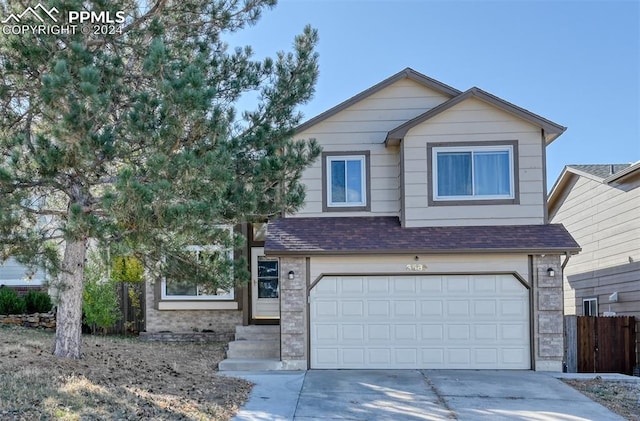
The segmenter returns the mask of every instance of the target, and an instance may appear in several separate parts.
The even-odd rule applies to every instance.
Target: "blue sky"
[[[406,67],[411,67],[420,72],[463,91],[475,86],[569,128],[547,149],[548,183],[551,187],[565,164],[611,163],[640,161],[640,1],[589,1],[513,0],[509,1],[351,0],[281,0],[274,10],[266,11],[258,24],[229,38],[230,45],[252,45],[257,59],[290,49],[294,38],[307,23],[319,30],[320,75],[314,99],[301,108],[307,120]]]

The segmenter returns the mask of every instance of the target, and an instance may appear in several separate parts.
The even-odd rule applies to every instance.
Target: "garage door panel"
[[[414,342],[418,340],[416,326],[414,325],[394,325],[394,339],[398,341],[410,341]]]
[[[515,316],[519,318],[520,320],[525,318],[528,312],[526,304],[522,299],[504,299],[500,301],[501,311],[501,315],[510,317]]]
[[[527,289],[511,275],[442,276],[420,276],[384,277],[333,277],[329,278],[329,287],[323,287],[324,277],[312,290],[310,296],[310,314],[311,368],[391,368],[530,369],[529,306],[529,294]],[[503,287],[510,283],[518,288]]]
[[[468,293],[470,289],[470,280],[468,276],[451,276],[446,278],[447,279],[446,286],[446,290],[450,293]]]
[[[496,300],[477,299],[473,303],[473,307],[474,311],[473,313],[475,317],[482,317],[484,316],[495,317],[497,313],[498,306]]]
[[[422,300],[420,303],[421,312],[421,316],[436,316],[443,317],[443,310],[444,306],[442,300]]]
[[[442,277],[438,276],[432,276],[428,277],[424,277],[418,278],[420,286],[420,292],[431,293],[442,293],[443,289]]]
[[[392,339],[391,332],[391,326],[387,324],[371,324],[367,326],[367,331],[368,333],[367,338],[372,341],[380,341],[387,342]]]
[[[393,314],[396,318],[411,317],[417,317],[416,308],[416,304],[415,300],[400,300],[393,302],[393,310],[394,308]]]
[[[361,324],[351,324],[347,325],[342,325],[341,334],[341,338],[345,341],[355,341],[362,342],[365,338],[364,332],[365,330],[365,326]]]
[[[474,339],[481,341],[496,341],[499,339],[498,334],[498,327],[494,324],[476,324],[474,327]]]
[[[332,317],[337,318],[338,316],[338,304],[336,301],[320,300],[314,303],[315,304],[312,309],[312,317],[316,319],[321,318],[328,318]]]
[[[415,277],[395,277],[393,280],[393,293],[399,294],[414,293],[417,291],[416,281]]]
[[[449,317],[468,316],[470,315],[469,302],[468,300],[459,300],[451,299],[446,302],[447,313],[445,314]]]
[[[440,323],[438,324],[422,324],[421,329],[422,334],[421,339],[425,341],[433,340],[438,341],[442,341],[444,338],[444,326]]]
[[[364,307],[365,309],[365,303],[361,300],[346,300],[341,303],[340,310],[340,315],[347,318],[352,317],[360,318],[365,316]]]
[[[386,297],[390,292],[390,280],[386,277],[376,277],[375,281],[371,281],[366,283],[366,287],[369,294],[374,295],[381,295]]]
[[[361,296],[365,291],[364,282],[364,278],[351,277],[348,282],[341,282],[339,285],[340,291],[343,295],[348,296],[349,294],[353,294],[357,296]]]

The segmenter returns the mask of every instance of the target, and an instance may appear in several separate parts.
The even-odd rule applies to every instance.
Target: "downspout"
[[[571,255],[570,256],[569,252],[565,252],[565,258],[561,266],[563,272],[564,274],[564,270],[570,259]]]

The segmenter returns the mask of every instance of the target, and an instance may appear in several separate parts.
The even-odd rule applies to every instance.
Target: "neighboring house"
[[[582,248],[582,253],[568,260],[564,272],[564,304],[565,314],[583,316],[624,315],[637,317],[637,331],[640,332],[640,161],[633,164],[573,165],[566,166],[556,182],[549,196],[548,202],[550,220],[555,223],[563,223]]]
[[[31,289],[41,289],[45,279],[44,272],[41,270],[33,271],[17,262],[12,258],[8,258],[4,263],[0,264],[0,284],[16,290],[20,295]]]
[[[307,193],[306,204],[298,213],[268,222],[266,240],[264,226],[244,227],[249,238],[246,253],[251,264],[252,285],[221,299],[168,299],[158,282],[147,294],[147,331],[212,329],[223,330],[235,324],[277,323],[280,331],[277,369],[331,368],[433,368],[561,370],[563,353],[562,260],[579,251],[579,246],[562,225],[549,224],[546,209],[545,147],[561,135],[566,128],[476,88],[462,92],[407,68],[299,126],[295,138],[315,138],[323,148],[322,157],[302,174]]]

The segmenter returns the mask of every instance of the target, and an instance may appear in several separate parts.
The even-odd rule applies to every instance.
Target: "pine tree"
[[[81,358],[81,303],[85,261],[89,243],[122,256],[131,255],[143,262],[150,276],[157,278],[178,267],[212,286],[241,281],[247,276],[244,264],[235,264],[226,258],[195,259],[187,245],[239,246],[242,241],[225,227],[246,221],[258,221],[299,208],[305,198],[299,175],[321,152],[314,141],[292,141],[293,131],[302,118],[296,108],[311,98],[317,77],[316,31],[308,27],[295,39],[292,53],[279,53],[275,59],[253,60],[250,47],[228,50],[223,37],[256,22],[264,10],[275,6],[275,0],[89,0],[59,0],[46,2],[46,7],[55,7],[60,18],[72,11],[125,12],[126,19],[115,33],[11,34],[0,38],[0,261],[12,256],[28,266],[43,267],[52,278],[52,286],[58,291],[57,322],[54,355],[71,358]],[[258,96],[254,110],[238,112],[235,104],[249,91]],[[24,10],[20,5],[1,3],[3,16]]]

